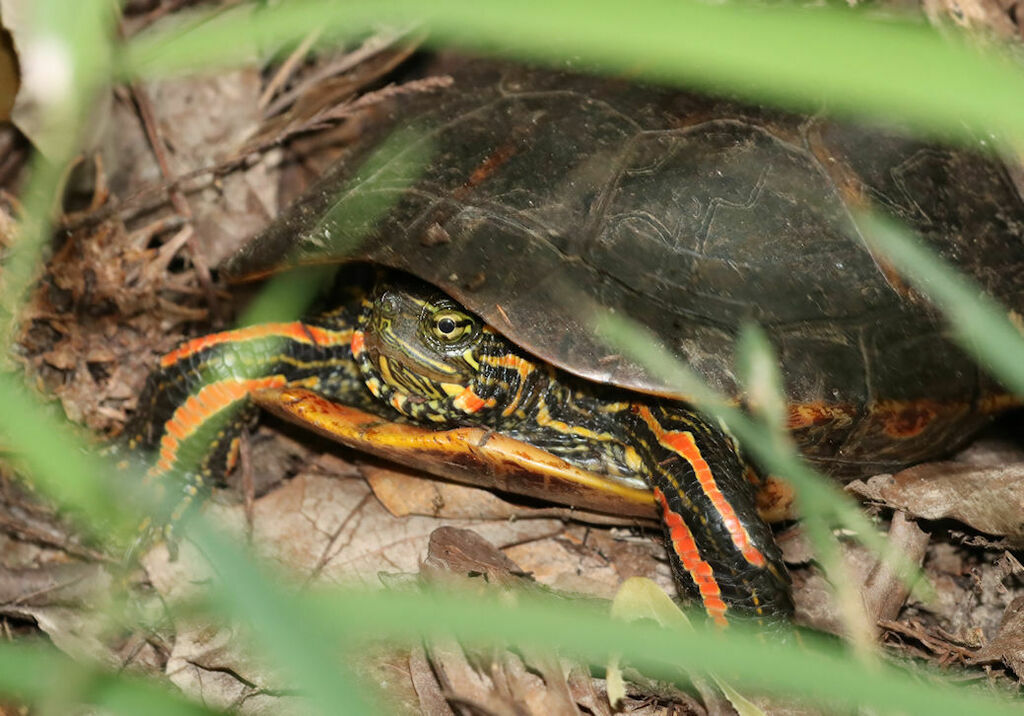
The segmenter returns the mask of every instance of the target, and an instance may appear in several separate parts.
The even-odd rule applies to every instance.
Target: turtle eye
[[[449,310],[440,312],[433,317],[432,332],[434,337],[440,341],[450,344],[459,341],[473,330],[473,319],[459,312]]]

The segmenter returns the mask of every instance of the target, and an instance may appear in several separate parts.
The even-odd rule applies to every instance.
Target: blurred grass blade
[[[258,644],[267,658],[274,661],[319,712],[326,715],[335,713],[370,714],[383,712],[368,701],[362,689],[344,662],[344,658],[352,656],[342,639],[345,632],[325,632],[316,615],[304,610],[297,599],[283,589],[284,580],[259,568],[248,553],[213,530],[201,519],[190,524],[190,533],[209,562],[219,581],[208,594],[224,619],[245,625],[250,638]]]
[[[86,705],[100,709],[102,713],[156,716],[212,716],[218,712],[189,701],[179,694],[125,673],[116,674],[103,667],[73,660],[51,646],[40,643],[12,644],[0,641],[0,694],[21,701],[29,701],[43,706],[38,713],[45,713],[48,706],[51,713],[82,713],[81,706]]]
[[[687,366],[670,353],[660,340],[647,329],[632,321],[609,313],[593,318],[595,331],[607,341],[609,347],[640,363],[678,388],[679,394],[687,396],[689,402],[726,423],[747,450],[751,451],[763,463],[764,467],[793,481],[799,489],[807,491],[802,497],[816,501],[825,491],[833,494],[826,502],[850,499],[804,464],[791,445],[778,445],[771,432],[743,412],[732,400],[710,388]]]
[[[797,490],[798,509],[807,521],[808,534],[823,565],[839,583],[841,601],[845,606],[842,612],[849,632],[859,653],[866,658],[870,650],[866,635],[873,631],[865,622],[861,605],[849,596],[850,580],[846,579],[837,543],[829,528],[830,523],[837,522],[853,530],[864,543],[880,555],[889,555],[897,571],[912,583],[919,574],[917,568],[898,556],[892,556],[887,544],[849,496],[829,480],[806,465],[790,439],[747,415],[729,399],[710,388],[690,369],[669,352],[657,337],[635,322],[608,313],[594,317],[594,330],[606,340],[613,351],[624,354],[670,382],[698,408],[724,422],[746,451],[754,457],[762,468],[791,482]]]
[[[914,287],[929,298],[945,315],[950,322],[962,347],[973,355],[982,366],[1018,396],[1024,395],[1024,317],[1016,314],[1016,325],[1007,311],[968,278],[959,273],[922,245],[909,231],[890,220],[874,214],[860,214],[857,219],[872,252],[877,252],[911,282]]]
[[[630,577],[621,584],[612,601],[610,614],[613,618],[628,622],[649,619],[662,626],[673,628],[691,638],[695,637],[689,620],[679,607],[653,580],[639,577]],[[711,673],[711,677],[728,699],[739,716],[766,716],[763,711],[723,679]],[[626,695],[620,666],[617,659],[613,657],[606,670],[609,701],[615,706]],[[699,684],[697,689],[704,693]]]
[[[107,0],[78,0],[70,4],[63,0],[34,0],[23,5],[27,31],[20,38],[22,45],[19,49],[25,73],[21,92],[30,94],[18,100],[34,106],[39,140],[45,138],[46,156],[37,153],[31,165],[28,182],[21,196],[24,212],[14,245],[5,258],[2,269],[3,287],[0,300],[0,369],[4,368],[8,348],[12,343],[17,316],[41,263],[41,256],[50,239],[50,220],[65,167],[78,147],[78,141],[97,93],[109,81],[112,28],[116,16],[114,6]]]
[[[786,426],[786,405],[783,395],[783,383],[778,361],[767,334],[754,322],[746,322],[741,325],[737,339],[736,352],[737,374],[746,392],[748,409],[760,417],[776,432],[782,433]]]
[[[0,438],[17,462],[27,468],[33,485],[48,496],[67,508],[95,534],[109,537],[111,532],[124,538],[133,533],[138,524],[137,507],[124,497],[126,474],[118,475],[112,463],[97,456],[52,409],[44,406],[27,391],[17,375],[0,372]]]
[[[332,285],[337,268],[332,266],[307,266],[274,275],[261,287],[259,292],[238,319],[237,326],[242,327],[272,322],[288,322],[304,316],[319,295]]]
[[[299,230],[289,225],[271,225],[267,232],[287,232],[282,245],[291,247],[291,253],[280,257],[281,266],[298,265],[296,269],[275,275],[238,322],[242,326],[271,321],[292,320],[304,314],[319,294],[331,287],[339,258],[357,253],[359,244],[374,232],[379,221],[388,214],[410,186],[414,185],[436,156],[438,148],[425,129],[414,126],[395,131],[388,135],[343,183],[327,182],[322,190],[335,192],[314,225]],[[294,240],[297,230],[308,239],[295,246]]]
[[[604,612],[575,601],[517,595],[514,608],[476,593],[471,596],[408,591],[396,592],[324,591],[303,599],[303,612],[324,626],[326,630],[371,640],[396,640],[404,643],[424,635],[447,632],[471,646],[498,643],[525,644],[558,649],[562,653],[582,655],[592,663],[603,663],[612,651],[653,678],[675,679],[679,669],[700,673],[714,672],[747,690],[798,694],[826,705],[829,713],[844,705],[852,709],[875,709],[881,712],[960,716],[964,714],[1019,714],[1019,703],[1000,700],[981,690],[953,687],[934,680],[908,678],[906,671],[878,663],[867,666],[841,654],[832,643],[804,634],[801,645],[783,644],[735,624],[725,631],[694,624],[690,634],[648,623],[625,624],[609,618]]]
[[[607,71],[719,91],[729,89],[755,100],[782,102],[804,108],[817,108],[823,100],[833,110],[861,114],[892,114],[926,131],[943,133],[973,143],[975,133],[998,133],[1024,144],[1024,73],[1007,58],[992,52],[983,53],[938,34],[922,22],[900,22],[838,7],[763,6],[751,3],[711,4],[690,0],[565,0],[555,3],[538,0],[480,3],[469,0],[401,0],[339,3],[328,0],[293,0],[268,7],[251,4],[192,27],[145,33],[129,41],[118,60],[121,77],[152,76],[244,60],[255,46],[268,47],[299,43],[312,28],[323,28],[325,38],[356,37],[386,22],[403,26],[420,22],[431,31],[430,42],[487,52],[499,51],[551,62],[572,56]]]
[[[757,324],[748,322],[741,325],[736,346],[736,360],[742,387],[750,409],[760,420],[760,425],[752,425],[774,443],[774,452],[781,456],[788,456],[796,462],[798,451],[787,429],[786,420],[787,411],[778,359],[767,335]],[[808,506],[806,496],[797,494],[797,504],[804,521],[804,527],[815,549],[816,557],[833,585],[841,617],[846,627],[846,634],[860,658],[866,661],[874,660],[876,633],[865,611],[858,587],[842,557],[841,551],[829,528],[829,519],[834,511],[832,505],[812,499]],[[784,479],[788,473],[775,473]]]

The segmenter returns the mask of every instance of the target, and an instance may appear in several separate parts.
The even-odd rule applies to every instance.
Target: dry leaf
[[[392,572],[415,572],[426,553],[430,535],[443,521],[423,516],[395,518],[382,507],[363,480],[333,478],[308,474],[302,474],[255,502],[252,531],[253,547],[262,555],[280,563],[286,570],[320,581],[380,586],[379,572]],[[288,683],[261,663],[248,657],[233,628],[216,627],[209,624],[179,624],[174,649],[167,667],[168,675],[187,693],[212,704],[239,709],[243,713],[303,712],[302,704],[265,692],[269,689],[285,689]],[[157,547],[143,558],[147,572],[159,595],[173,602],[188,597],[210,577],[208,564],[187,540],[181,541],[177,560],[171,562],[165,547]],[[562,531],[562,522],[555,520],[477,520],[458,520],[501,545],[517,544]],[[207,514],[223,528],[240,535],[245,533],[244,506],[208,504]]]
[[[848,489],[868,499],[902,510],[915,517],[932,520],[948,518],[957,520],[985,533],[1004,536],[1016,544],[1024,544],[1024,462],[990,465],[978,465],[958,461],[926,463],[908,469],[894,475],[880,475],[850,484]]]
[[[15,98],[19,90],[20,80],[17,57],[12,38],[5,28],[0,24],[0,121],[10,121],[11,113],[15,103]],[[2,20],[2,9],[0,9],[0,20]]]
[[[62,154],[68,147],[66,131],[56,132],[50,121],[54,106],[64,103],[72,89],[66,85],[77,80],[73,70],[68,67],[67,48],[60,45],[36,23],[33,0],[0,0],[0,16],[11,43],[0,43],[0,75],[11,72],[2,68],[14,58],[21,73],[12,86],[18,90],[9,109],[10,119],[43,155]],[[81,141],[87,149],[101,130],[108,124],[111,94],[109,88],[103,88],[91,104],[91,116],[80,130]],[[0,78],[0,97],[6,97],[5,87],[11,88],[10,78]],[[0,105],[9,103],[0,98]]]

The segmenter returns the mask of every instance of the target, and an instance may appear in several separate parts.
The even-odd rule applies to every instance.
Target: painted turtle
[[[734,336],[741,320],[755,319],[767,330],[780,357],[790,406],[789,424],[804,453],[826,471],[851,475],[890,470],[952,450],[1012,399],[949,340],[937,314],[866,248],[853,209],[882,209],[912,227],[937,251],[1011,308],[1024,308],[1024,202],[1001,165],[979,154],[928,144],[891,132],[589,76],[485,64],[457,79],[452,89],[377,105],[364,135],[332,172],[227,264],[226,274],[253,277],[293,265],[367,262],[392,268],[363,296],[310,319],[245,328],[191,340],[164,358],[141,399],[138,418],[128,431],[131,447],[157,450],[151,474],[186,471],[190,493],[234,453],[235,425],[210,420],[257,390],[307,388],[317,393],[263,393],[263,401],[285,409],[340,439],[449,475],[483,467],[494,482],[523,479],[534,492],[572,501],[588,489],[599,508],[644,514],[651,499],[627,481],[638,476],[654,488],[678,584],[720,624],[733,612],[771,619],[791,613],[788,578],[768,526],[757,516],[746,464],[729,435],[693,411],[669,383],[608,349],[592,331],[594,317],[610,310],[643,324],[714,386],[742,400],[732,363]]]

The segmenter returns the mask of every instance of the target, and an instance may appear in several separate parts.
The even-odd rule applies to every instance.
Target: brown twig
[[[104,221],[116,216],[126,217],[133,213],[147,212],[167,202],[169,193],[174,190],[187,194],[204,189],[216,179],[229,173],[256,156],[276,148],[294,136],[318,129],[334,120],[342,120],[371,105],[401,94],[426,91],[450,85],[452,80],[446,76],[413,81],[402,85],[390,86],[363,96],[356,102],[345,102],[334,108],[319,114],[312,120],[292,126],[272,137],[244,147],[233,155],[217,163],[181,174],[162,183],[145,188],[119,202],[111,201],[98,211],[91,214],[79,214],[62,219],[61,228],[67,231],[75,231]],[[151,202],[144,201],[152,196]],[[194,185],[185,186],[194,181]]]
[[[140,85],[135,84],[131,86],[132,95],[137,106],[142,124],[162,175],[168,181],[173,180],[174,174],[171,169],[150,98],[147,91]],[[189,254],[214,319],[220,318],[219,302],[215,292],[209,266],[196,247],[193,233],[187,243]],[[187,222],[191,221],[193,213],[183,193],[176,187],[172,186],[168,192],[172,205],[177,213]]]
[[[321,30],[315,30],[306,36],[303,40],[288,56],[268,83],[256,104],[262,111],[279,90],[293,74],[299,62],[309,51],[312,46],[320,38]]]
[[[307,91],[309,87],[331,77],[339,75],[350,70],[366,60],[391,46],[406,33],[377,34],[367,39],[356,49],[314,71],[295,87],[279,96],[265,108],[264,115],[269,117],[278,114],[293,103]]]
[[[99,562],[111,563],[115,561],[110,556],[96,550],[75,543],[64,535],[56,536],[45,530],[25,522],[14,519],[8,515],[0,514],[0,530],[20,537],[37,544],[61,550],[72,556]]]
[[[253,474],[251,454],[251,445],[248,430],[243,430],[239,437],[239,467],[241,471],[241,485],[244,502],[244,509],[246,524],[247,541],[251,541],[253,536],[254,520],[255,487]]]

